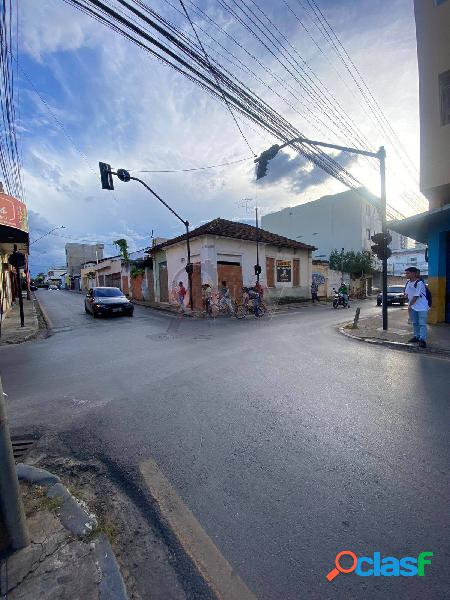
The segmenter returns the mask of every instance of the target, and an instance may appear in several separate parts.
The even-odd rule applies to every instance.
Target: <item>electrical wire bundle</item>
[[[14,80],[15,76],[12,59],[12,51],[13,39],[12,32],[14,16],[12,10],[12,0],[1,0],[0,32],[0,108],[2,115],[0,126],[0,166],[4,184],[8,193],[23,200],[23,189],[21,171],[22,159],[18,147],[16,132],[16,104]],[[17,34],[15,37],[17,45]]]
[[[269,90],[326,137],[360,148],[370,149],[370,144],[366,137],[288,39],[254,0],[216,0],[218,5],[265,49],[274,64],[278,65],[289,75],[283,78],[217,23],[192,1],[187,0],[189,9],[202,19],[202,25],[194,24],[183,1],[167,0],[166,4],[189,21],[189,31],[173,23],[141,0],[65,0],[145,50],[226,104],[245,142],[250,145],[236,118],[235,113],[242,115],[283,143],[304,135],[237,76],[236,69]],[[379,123],[390,142],[395,134],[376,103],[362,78],[329,25],[314,0],[307,0],[309,9],[320,21],[322,29],[333,42],[341,57],[346,57],[346,65]],[[315,165],[351,189],[363,188],[361,182],[327,153],[306,143],[299,143],[292,146]],[[221,43],[203,26],[209,23],[258,65],[257,69],[270,76],[276,82],[270,85],[245,62]],[[418,195],[404,194],[403,198],[415,212],[424,209],[423,201]],[[390,216],[402,216],[390,203],[389,210]],[[311,36],[309,31],[291,7],[283,1]]]

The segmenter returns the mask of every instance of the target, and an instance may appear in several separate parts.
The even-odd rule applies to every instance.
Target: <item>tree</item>
[[[371,274],[374,270],[373,255],[370,251],[360,251],[356,252],[352,250],[347,252],[342,253],[335,249],[331,252],[329,260],[331,270],[343,271],[350,274],[354,277],[360,277],[363,275]]]
[[[115,245],[119,248],[121,254],[125,262],[129,262],[128,244],[126,240],[122,238],[115,241],[112,243]]]
[[[45,280],[46,275],[44,273],[40,272],[34,279],[35,282],[38,283],[43,283]]]

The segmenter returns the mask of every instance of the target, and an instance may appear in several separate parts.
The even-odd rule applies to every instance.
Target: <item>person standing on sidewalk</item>
[[[183,282],[180,281],[179,284],[177,292],[178,297],[179,309],[180,312],[183,313],[185,312],[184,302],[186,294],[187,294],[186,288],[184,287]]]
[[[315,278],[313,278],[311,285],[311,293],[312,303],[314,304],[316,301],[319,302],[318,295],[318,286],[317,282]]]
[[[418,343],[420,348],[426,348],[427,332],[427,320],[429,308],[425,283],[420,278],[420,271],[415,267],[410,267],[405,270],[405,274],[409,279],[405,289],[406,294],[408,298],[408,307],[413,327],[414,336],[408,341],[411,343]]]

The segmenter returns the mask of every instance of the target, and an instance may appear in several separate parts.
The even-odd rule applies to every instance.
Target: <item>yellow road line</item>
[[[161,514],[179,541],[184,550],[193,562],[218,599],[223,600],[256,600],[256,596],[250,591],[218,549],[162,472],[154,460],[149,459],[140,464],[139,468],[152,496],[157,503]]]

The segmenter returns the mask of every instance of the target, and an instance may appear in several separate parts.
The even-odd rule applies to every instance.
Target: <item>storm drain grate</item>
[[[12,442],[13,452],[15,462],[20,462],[32,448],[36,441],[36,439],[29,438],[23,439],[25,438],[12,438]]]

